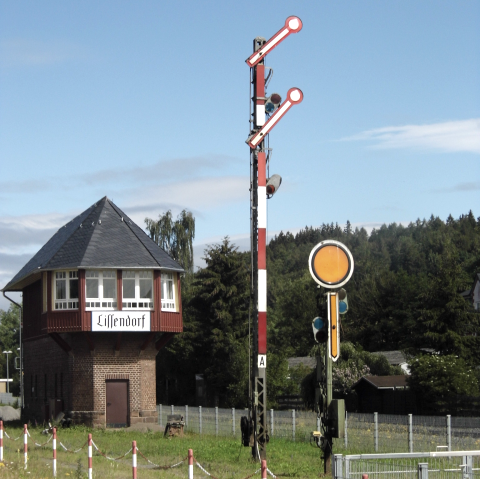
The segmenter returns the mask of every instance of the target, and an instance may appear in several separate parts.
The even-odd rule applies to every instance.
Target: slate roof
[[[404,353],[401,351],[396,350],[394,351],[383,351],[373,352],[373,354],[385,356],[390,365],[396,366],[408,362],[406,357]]]
[[[364,376],[351,387],[354,388],[362,381],[365,381],[377,389],[394,389],[394,387],[407,387],[407,383],[406,380],[408,376],[404,375],[396,375],[392,376]]]
[[[316,368],[316,358],[314,357],[295,357],[291,358],[287,359],[288,364],[288,368],[292,368],[302,364],[307,367],[312,368]]]
[[[87,269],[96,268],[139,268],[160,269],[180,272],[184,271],[180,264],[175,261],[161,248],[136,224],[108,198],[104,197],[58,230],[51,238],[1,291],[18,291],[30,283],[29,277],[33,275],[37,276],[39,272],[47,270],[74,268],[83,268]]]

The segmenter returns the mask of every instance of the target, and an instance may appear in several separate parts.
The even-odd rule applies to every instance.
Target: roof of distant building
[[[287,358],[288,366],[289,368],[293,368],[300,365],[301,364],[312,369],[316,367],[316,358],[314,357],[296,357],[292,358]]]
[[[62,269],[125,268],[140,268],[159,269],[180,272],[184,271],[180,264],[174,260],[119,208],[106,196],[93,205],[59,229],[50,239],[16,275],[3,289],[3,291],[19,291],[24,287],[37,280],[41,271]]]
[[[405,354],[402,351],[396,350],[392,351],[380,351],[374,352],[371,354],[381,355],[385,356],[390,365],[396,366],[405,363],[407,363],[407,359]]]
[[[361,381],[365,381],[377,389],[393,389],[397,387],[407,387],[406,378],[409,376],[403,375],[395,375],[393,376],[364,376],[351,387],[355,388]]]

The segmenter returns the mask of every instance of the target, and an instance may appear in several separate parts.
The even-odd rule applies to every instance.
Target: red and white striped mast
[[[303,94],[299,88],[291,88],[287,93],[287,98],[280,106],[281,98],[277,93],[268,98],[265,93],[265,70],[264,57],[292,33],[296,33],[302,29],[302,22],[298,17],[292,16],[286,19],[285,24],[276,34],[267,41],[261,37],[254,38],[254,53],[245,61],[251,69],[251,82],[253,86],[252,104],[253,108],[253,127],[246,143],[250,146],[251,190],[251,243],[252,265],[252,298],[254,314],[253,366],[251,376],[251,407],[250,412],[254,427],[252,455],[256,458],[266,459],[266,445],[268,441],[267,426],[267,385],[266,378],[267,356],[267,280],[266,257],[267,198],[272,196],[281,184],[281,178],[276,174],[267,180],[267,151],[265,140],[270,131],[293,105],[303,101]],[[270,117],[266,122],[266,105],[270,104]]]

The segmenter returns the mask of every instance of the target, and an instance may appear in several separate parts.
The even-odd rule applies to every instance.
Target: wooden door
[[[106,383],[106,427],[128,427],[128,380],[108,380]]]

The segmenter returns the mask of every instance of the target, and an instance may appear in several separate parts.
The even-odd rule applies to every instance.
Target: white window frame
[[[86,310],[93,310],[97,309],[108,310],[117,310],[117,274],[116,270],[86,270],[85,275],[85,306]],[[113,276],[109,276],[108,279],[114,279],[115,289],[115,296],[106,298],[104,295],[104,289],[103,285],[105,272],[106,273]],[[90,279],[98,279],[98,298],[89,298],[87,295],[87,281]],[[92,277],[95,273],[99,276]]]
[[[171,273],[161,271],[161,309],[163,311],[177,312],[177,303],[176,299],[177,295],[176,280],[176,273],[171,272]],[[171,283],[172,289],[171,288],[173,299],[166,298],[166,293],[168,290],[168,283]]]
[[[54,271],[52,276],[53,286],[53,310],[57,311],[70,310],[78,310],[78,290],[79,292],[78,283],[78,270],[63,270],[59,271]],[[66,292],[66,298],[57,299],[57,280],[65,280]],[[77,280],[77,298],[70,298],[70,280]]]
[[[154,310],[154,279],[153,270],[122,270],[122,310]],[[151,286],[152,298],[140,298],[140,280],[151,279]],[[135,298],[124,298],[124,279],[135,279]],[[130,277],[133,273],[135,278],[126,278],[127,273]]]

